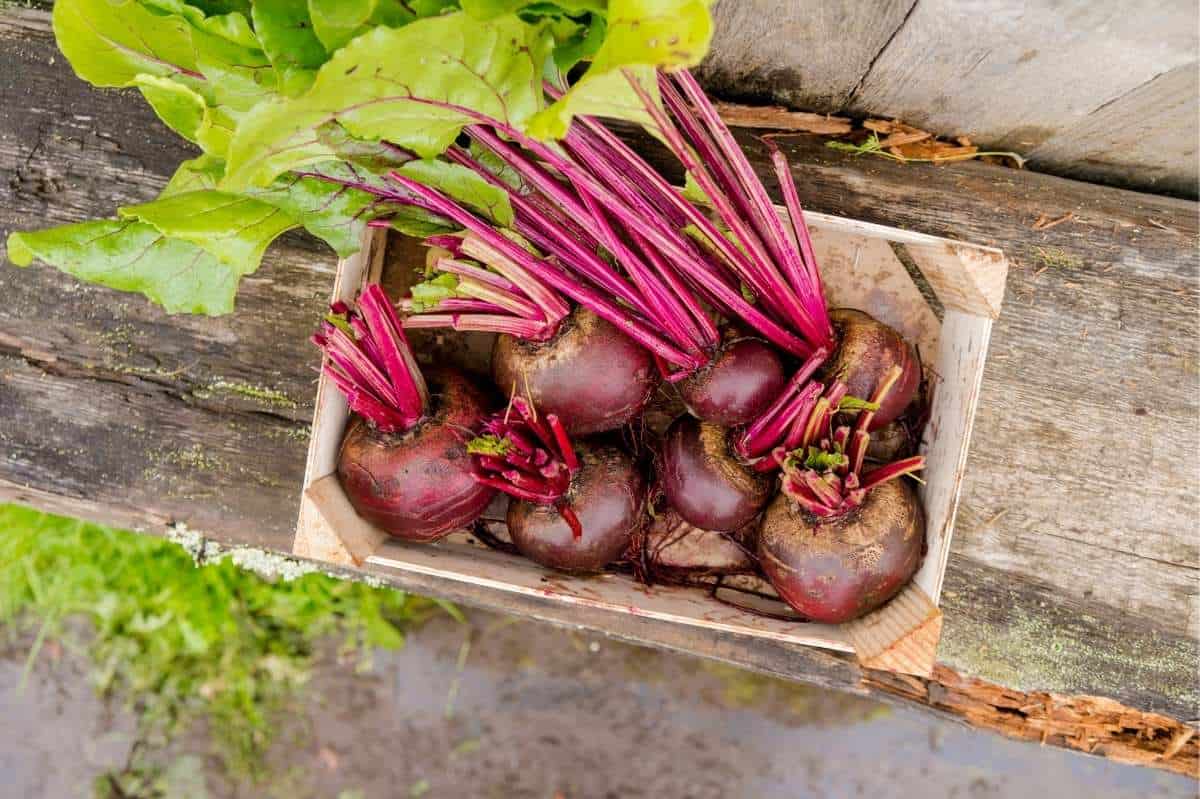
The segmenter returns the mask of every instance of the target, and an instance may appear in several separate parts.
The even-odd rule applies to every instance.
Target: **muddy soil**
[[[689,658],[627,646],[538,624],[475,613],[468,628],[442,616],[413,632],[404,651],[376,653],[371,671],[357,674],[353,663],[339,663],[330,647],[294,713],[282,720],[281,742],[269,756],[270,781],[256,786],[231,781],[209,752],[204,730],[195,730],[158,756],[166,761],[195,763],[203,793],[188,792],[187,799],[261,797],[367,799],[399,797],[509,799],[707,799],[721,797],[960,797],[966,799],[1193,797],[1196,783],[1181,777],[1017,742],[848,695],[775,681]],[[52,642],[33,666],[23,693],[17,690],[24,664],[15,646],[0,663],[0,797],[88,797],[93,777],[124,762],[133,738],[133,719],[93,697],[83,659]]]

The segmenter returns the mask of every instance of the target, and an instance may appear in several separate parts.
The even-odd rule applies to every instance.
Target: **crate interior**
[[[974,402],[946,402],[939,393],[961,394],[962,388],[977,387],[990,321],[965,295],[971,291],[958,287],[955,272],[962,269],[961,244],[813,214],[810,224],[831,307],[846,306],[867,310],[898,329],[915,344],[934,384],[935,414],[921,449],[934,459],[921,492],[931,519],[928,556],[915,581],[935,602],[945,564],[954,511]],[[718,602],[701,589],[658,585],[649,588],[620,573],[581,578],[555,573],[524,559],[490,549],[465,532],[452,535],[435,545],[411,545],[391,539],[382,540],[367,558],[368,563],[594,607],[836,649],[852,650],[844,628],[771,619]],[[456,365],[488,384],[491,334],[413,330],[414,342],[422,360]],[[392,233],[388,238],[378,270],[382,282],[392,296],[402,296],[421,271],[425,253],[419,242]],[[663,428],[681,408],[665,390],[646,416],[649,426]],[[502,538],[506,498],[501,497],[488,509],[489,528]],[[944,326],[954,327],[954,348],[976,352],[974,359],[941,350]],[[1004,262],[997,252],[980,249],[985,261]],[[344,405],[338,418],[318,423],[345,425]],[[318,469],[314,479],[329,471]]]

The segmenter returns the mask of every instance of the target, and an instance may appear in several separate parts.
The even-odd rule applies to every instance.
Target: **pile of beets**
[[[685,71],[658,75],[657,98],[630,76],[658,135],[687,170],[692,190],[677,190],[598,119],[577,116],[566,138],[553,144],[536,141],[497,121],[480,117],[446,156],[506,192],[514,215],[506,228],[438,191],[394,172],[384,182],[353,184],[397,208],[416,207],[458,229],[428,238],[424,280],[394,304],[377,284],[367,287],[352,307],[337,303],[313,340],[326,354],[325,371],[347,398],[352,414],[340,451],[338,476],[358,514],[401,540],[429,543],[476,522],[498,491],[509,495],[506,545],[545,567],[580,573],[625,568],[645,582],[691,582],[696,576],[759,575],[803,619],[840,624],[886,603],[911,579],[923,557],[926,520],[908,475],[925,465],[913,452],[919,436],[921,365],[912,347],[894,330],[857,309],[829,309],[791,171],[772,145],[773,168],[789,214],[780,217],[759,177],[692,76]],[[441,328],[498,333],[492,355],[493,385],[479,385],[451,368],[419,369],[404,328]],[[685,408],[663,431],[641,422],[650,405]]]

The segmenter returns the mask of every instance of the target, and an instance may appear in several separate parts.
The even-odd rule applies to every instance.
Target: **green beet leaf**
[[[516,12],[545,15],[556,14],[569,14],[574,15],[589,12],[603,12],[607,5],[606,0],[553,0],[553,2],[530,2],[530,0],[462,0],[461,4],[464,11],[481,21]]]
[[[352,136],[336,120],[316,128],[316,134],[319,142],[331,150],[338,159],[364,168],[373,173],[385,173],[415,159],[415,155],[403,149],[384,142],[358,139]]]
[[[182,162],[160,194],[160,198],[205,189],[214,189],[224,173],[224,160],[206,152],[199,157]]]
[[[141,74],[201,81],[203,77],[197,69],[189,22],[180,17],[155,13],[134,2],[115,3],[110,0],[60,0],[54,4],[52,20],[57,43],[77,74],[96,86],[127,87]]]
[[[284,94],[294,97],[300,95],[311,85],[317,70],[328,58],[327,51],[314,31],[306,0],[254,0],[252,13],[253,25],[263,49],[279,75],[280,87]]]
[[[279,177],[269,188],[249,190],[250,196],[279,208],[292,217],[299,220],[309,233],[323,240],[342,258],[358,251],[365,223],[375,215],[370,210],[375,197],[362,191],[317,178],[288,174]],[[360,173],[356,176],[346,163],[329,162],[311,170],[339,180],[348,180],[364,176]]]
[[[357,36],[368,31],[373,24],[390,27],[400,27],[409,23],[421,16],[430,16],[442,12],[439,5],[427,10],[432,13],[421,14],[415,9],[410,9],[400,0],[308,0],[309,13],[317,36],[327,51],[332,53]]]
[[[226,117],[234,119],[262,102],[279,96],[278,73],[262,50],[255,48],[248,48],[201,30],[193,30],[192,35],[198,69],[207,79],[197,88],[211,106],[222,108]]]
[[[632,75],[656,103],[660,102],[655,67],[646,65],[634,65],[619,71],[608,72],[585,78],[568,92],[558,101],[540,113],[531,122],[528,131],[532,137],[544,139],[557,139],[566,135],[571,119],[577,114],[630,121],[639,124],[654,133],[655,126],[643,103],[630,84],[626,73]]]
[[[258,41],[248,21],[249,7],[248,2],[244,10],[240,9],[228,11],[208,11],[195,5],[186,3],[181,0],[140,0],[142,5],[152,7],[186,19],[193,27],[199,28],[245,47],[258,49]]]
[[[320,71],[311,89],[299,98],[262,104],[242,119],[231,145],[226,189],[238,190],[252,184],[264,185],[283,172],[331,158],[334,154],[316,132],[335,119],[354,137],[369,140],[387,139],[428,159],[444,151],[472,118],[464,109],[520,127],[542,106],[541,73],[552,42],[542,28],[507,16],[484,24],[459,13],[420,20],[399,29],[379,28],[357,38],[336,53]]]
[[[128,220],[96,220],[39,231],[13,233],[7,238],[8,257],[19,266],[28,266],[36,257],[82,280],[124,291],[139,292],[160,305],[169,313],[224,314],[232,311],[240,271],[195,244],[165,236],[151,224]]]
[[[205,250],[222,262],[238,269],[240,274],[247,274],[256,270],[267,247],[278,235],[297,225],[295,218],[278,207],[256,199],[212,190],[199,190],[161,198],[149,203],[122,207],[117,211],[122,218],[137,219],[152,225],[164,235],[191,243]]]
[[[707,0],[612,0],[608,6],[606,35],[587,72],[561,99],[540,113],[530,125],[529,134],[546,139],[559,138],[565,135],[573,114],[582,113],[625,119],[645,125],[647,117],[632,88],[618,79],[623,69],[634,69],[645,86],[646,68],[675,68],[693,66],[699,63],[707,53],[712,34],[712,23]]]
[[[333,52],[341,47],[361,32],[375,11],[377,4],[376,0],[308,0],[308,9],[314,32],[327,52]]]
[[[227,151],[232,134],[232,123],[224,115],[208,107],[203,97],[192,89],[172,79],[149,75],[138,75],[133,82],[163,122],[182,137],[202,147],[206,152],[222,155]]]
[[[466,167],[440,160],[421,160],[408,162],[398,170],[401,174],[442,191],[456,200],[482,212],[493,221],[503,226],[510,226],[513,222],[513,213],[507,192],[493,185]]]

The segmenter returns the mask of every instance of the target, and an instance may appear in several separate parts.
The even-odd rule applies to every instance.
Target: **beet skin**
[[[764,413],[783,391],[788,379],[781,359],[766,342],[753,338],[738,338],[723,344],[711,362],[679,384],[680,393],[692,414],[701,419],[725,427],[732,427],[749,423]]]
[[[515,391],[530,400],[540,413],[557,415],[571,436],[583,436],[619,428],[643,412],[660,380],[650,353],[611,324],[585,309],[577,307],[563,322],[554,337],[544,342],[524,341],[508,335],[498,335],[493,351],[492,367],[494,382],[508,395]]]
[[[405,433],[382,433],[360,417],[352,416],[340,448],[337,475],[346,494],[358,514],[395,537],[416,542],[431,542],[477,519],[490,502],[495,490],[477,483],[472,477],[463,436],[477,429],[487,409],[483,396],[463,375],[451,369],[431,370],[427,376],[435,412]]]
[[[814,622],[843,623],[865,615],[893,597],[912,577],[923,559],[925,520],[924,510],[913,488],[905,480],[893,480],[879,484],[867,492],[862,505],[844,514],[821,519],[800,508],[784,493],[780,493],[764,513],[759,535],[759,561],[764,572],[782,598],[797,611]]]
[[[896,330],[861,311],[852,309],[835,309],[829,312],[838,336],[838,349],[823,370],[823,381],[838,379],[847,384],[848,395],[869,400],[893,366],[898,364],[902,369],[901,375],[888,393],[872,420],[869,430],[878,430],[901,415],[913,399],[920,385],[922,372],[921,365],[912,348]]]
[[[644,519],[645,483],[633,460],[615,447],[576,444],[575,449],[580,465],[563,500],[574,512],[581,524],[581,534],[578,538],[556,507],[516,499],[510,503],[507,515],[508,532],[514,544],[522,554],[543,566],[569,572],[596,572],[622,555]]]
[[[774,484],[773,476],[752,471],[738,460],[729,447],[727,429],[683,415],[675,420],[666,433],[662,454],[662,485],[667,501],[685,521],[704,530],[734,532],[754,519],[770,497]]]

